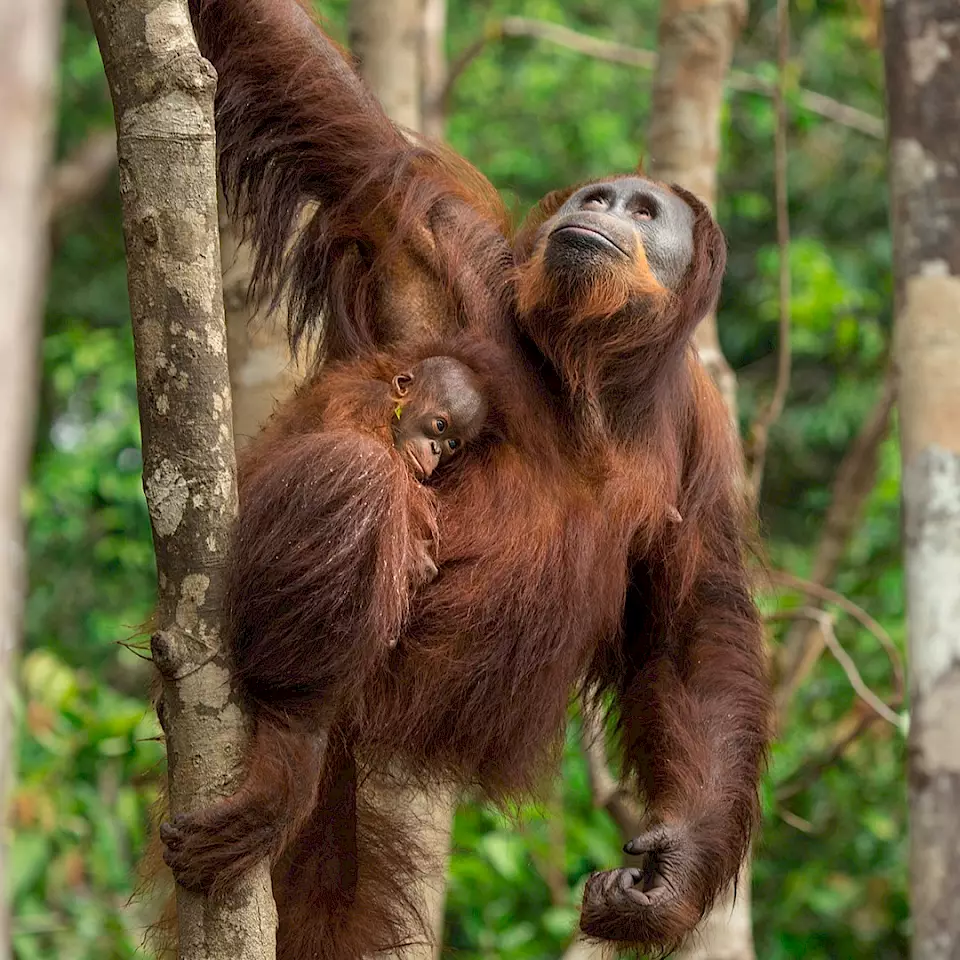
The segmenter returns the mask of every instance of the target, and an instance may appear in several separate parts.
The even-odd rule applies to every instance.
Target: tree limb
[[[520,17],[508,17],[488,25],[483,34],[471,43],[452,64],[442,96],[442,101],[446,112],[456,81],[489,43],[507,37],[535,39],[556,45],[593,58],[637,68],[653,70],[657,63],[657,53],[589,36],[552,22]],[[873,138],[881,140],[885,139],[885,124],[882,118],[819,93],[801,88],[797,92],[798,104],[803,110]],[[726,84],[732,91],[770,97],[775,95],[775,86],[749,72],[734,70],[727,75]]]
[[[879,398],[841,462],[833,484],[831,502],[816,549],[809,581],[821,585],[828,584],[835,576],[848,543],[861,516],[864,503],[875,485],[879,448],[889,430],[890,419],[896,396],[896,384],[892,363],[887,370]],[[782,718],[796,692],[809,674],[823,649],[823,640],[820,632],[806,623],[799,622],[789,629],[777,656],[779,680],[777,693],[778,709]]]
[[[836,636],[833,616],[819,608],[806,607],[796,609],[779,611],[769,616],[769,620],[802,618],[817,623],[823,635],[825,644],[840,664],[857,696],[880,717],[895,726],[900,728],[900,716],[866,685],[855,663],[840,643]]]
[[[595,706],[581,700],[582,742],[588,770],[588,775],[594,806],[607,812],[625,839],[637,836],[641,833],[642,812],[610,774],[605,742],[605,733],[600,715]]]
[[[161,718],[165,734],[171,812],[189,811],[234,791],[246,738],[246,725],[232,676],[220,624],[224,569],[237,502],[231,408],[218,241],[213,70],[198,53],[185,0],[88,0],[114,103],[142,433],[144,487],[152,525],[158,571],[157,630],[151,641],[152,655],[164,681]],[[178,954],[184,960],[273,960],[276,917],[267,862],[262,862],[228,898],[210,900],[177,888]]]
[[[21,501],[23,484],[28,476],[37,398],[38,348],[43,328],[44,282],[48,260],[47,227],[42,208],[43,187],[50,160],[61,10],[59,0],[33,0],[25,5],[9,3],[0,5],[0,125],[5,140],[0,148],[0,299],[0,685],[0,823],[7,825],[8,804],[15,772],[15,751],[13,701],[22,628],[23,605],[27,581]],[[10,957],[11,935],[6,897],[0,904],[0,960]],[[5,837],[0,843],[0,877],[9,877],[12,865]]]
[[[904,676],[902,662],[899,652],[885,628],[861,607],[841,594],[829,588],[784,571],[771,570],[766,574],[772,582],[811,596],[825,603],[834,604],[854,619],[877,639],[891,663],[891,678],[894,691],[892,701],[896,707],[903,703],[904,691]]]
[[[116,168],[117,156],[116,134],[114,130],[99,129],[93,131],[77,148],[61,160],[52,173],[47,194],[48,215],[51,220],[56,220],[70,209],[88,201],[98,194]]]
[[[768,447],[770,430],[784,412],[791,376],[791,313],[790,234],[788,200],[788,151],[787,138],[788,118],[787,93],[790,38],[789,4],[786,0],[777,0],[777,32],[778,36],[777,81],[775,96],[775,178],[777,243],[779,254],[779,324],[777,373],[773,395],[767,408],[756,420],[751,431],[751,486],[754,502],[759,502]]]

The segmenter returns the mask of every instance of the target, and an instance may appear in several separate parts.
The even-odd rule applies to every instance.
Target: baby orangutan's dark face
[[[393,385],[398,404],[391,422],[395,447],[420,480],[428,479],[438,467],[460,453],[464,446],[478,435],[486,419],[488,406],[480,390],[477,378],[471,369],[452,357],[437,356],[425,359],[394,378]]]

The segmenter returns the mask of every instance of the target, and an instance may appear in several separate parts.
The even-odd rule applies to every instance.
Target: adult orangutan
[[[626,776],[634,778],[647,808],[645,830],[627,849],[645,856],[643,867],[595,873],[586,886],[580,926],[590,935],[625,947],[666,950],[681,942],[738,870],[759,815],[758,783],[769,738],[770,701],[759,619],[750,595],[743,548],[749,516],[740,494],[738,448],[722,402],[694,355],[689,335],[717,298],[725,261],[723,236],[702,203],[682,189],[628,174],[550,194],[513,237],[496,192],[467,162],[436,145],[414,141],[394,128],[337,48],[294,0],[190,0],[199,42],[220,73],[217,116],[223,186],[258,248],[257,281],[287,295],[293,342],[318,334],[317,358],[337,361],[468,332],[505,352],[509,429],[477,462],[466,460],[431,484],[439,519],[438,576],[418,590],[396,647],[368,655],[348,617],[332,635],[317,631],[324,584],[310,574],[326,560],[321,545],[291,544],[286,497],[294,495],[303,531],[311,531],[315,512],[303,464],[285,475],[291,449],[309,450],[312,431],[267,431],[250,455],[262,467],[242,474],[240,531],[257,556],[236,550],[230,577],[230,624],[265,664],[279,643],[287,670],[242,678],[257,724],[245,783],[235,797],[165,826],[166,858],[182,884],[220,888],[264,854],[273,858],[280,958],[361,958],[410,936],[407,891],[417,861],[401,824],[364,792],[364,777],[400,765],[422,779],[477,784],[496,800],[534,790],[555,757],[573,690],[611,695]],[[277,416],[290,420],[327,375],[319,367],[311,386]],[[330,731],[325,760],[319,732]]]

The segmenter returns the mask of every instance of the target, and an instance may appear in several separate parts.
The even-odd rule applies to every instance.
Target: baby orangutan
[[[480,389],[476,375],[462,362],[450,356],[434,356],[422,360],[405,373],[398,374],[393,380],[393,389],[398,402],[391,425],[396,449],[413,470],[418,479],[427,480],[439,465],[447,462],[481,431],[487,416],[488,405]]]
[[[285,543],[301,577],[325,585],[313,610],[315,636],[335,637],[344,624],[354,623],[344,649],[394,647],[404,626],[413,592],[438,575],[437,493],[445,481],[445,465],[472,446],[480,452],[506,436],[501,383],[509,380],[497,346],[469,338],[454,338],[414,353],[381,352],[326,367],[321,377],[309,381],[298,390],[297,402],[280,408],[264,429],[265,442],[248,451],[239,464],[240,513],[234,550],[244,563],[262,564],[268,578],[277,565],[258,553],[277,535]],[[277,613],[247,611],[236,625],[235,654],[242,675],[246,670],[248,632],[260,618],[276,619]],[[275,476],[282,476],[283,487],[271,498],[251,499],[247,491],[271,486]],[[357,604],[365,610],[358,627],[355,618]],[[357,584],[365,584],[361,597],[355,596]]]
[[[429,479],[438,467],[448,462],[481,432],[487,417],[488,405],[473,371],[462,362],[450,356],[433,356],[420,361],[408,371],[394,377],[392,384],[397,403],[391,424],[395,449],[412,470],[417,479],[423,481]],[[424,538],[421,542],[421,566],[419,574],[423,582],[430,582],[437,576],[438,570],[431,549],[436,544]]]

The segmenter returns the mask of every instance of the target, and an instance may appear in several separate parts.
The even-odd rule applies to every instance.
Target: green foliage
[[[132,958],[144,923],[140,908],[126,906],[158,781],[161,752],[144,695],[149,671],[120,642],[136,634],[150,613],[155,589],[149,526],[140,486],[136,399],[117,197],[113,188],[57,225],[48,299],[40,419],[33,475],[24,500],[29,523],[30,592],[23,668],[19,781],[14,799],[11,887],[18,960]],[[794,375],[787,410],[771,435],[762,507],[770,563],[803,575],[809,572],[838,463],[876,400],[890,345],[891,303],[884,144],[804,110],[795,86],[791,93],[790,192]],[[857,704],[842,669],[827,653],[795,700],[764,789],[766,824],[757,852],[753,901],[759,958],[896,958],[906,955],[905,816],[902,733],[878,723],[787,801],[780,797],[811,760],[825,756],[840,725],[850,722]],[[448,139],[487,173],[521,211],[551,189],[609,171],[631,169],[642,151],[650,107],[650,74],[525,39],[491,41],[465,71],[454,91]],[[510,817],[465,802],[456,819],[447,913],[447,942],[463,960],[544,960],[559,957],[574,931],[583,882],[589,871],[619,862],[621,839],[607,816],[593,808],[585,767],[572,729],[556,794]],[[722,344],[739,377],[743,429],[771,395],[776,359],[779,252],[774,241],[773,102],[763,95],[729,92],[723,114],[719,215],[731,243],[720,317]],[[859,3],[804,0],[793,4],[795,42],[790,81],[878,115],[882,109],[880,60]],[[899,462],[895,435],[882,446],[877,482],[834,585],[882,622],[902,649],[904,624],[899,552]],[[450,0],[448,53],[455,59],[493,21],[509,14],[547,19],[595,36],[650,49],[656,47],[657,5],[651,0]],[[65,153],[112,120],[97,49],[82,5],[69,5],[63,45],[58,149]],[[773,79],[772,0],[752,5],[737,54],[737,67]],[[842,617],[836,634],[873,690],[890,693],[890,664],[872,636]],[[341,40],[347,0],[320,3]]]

